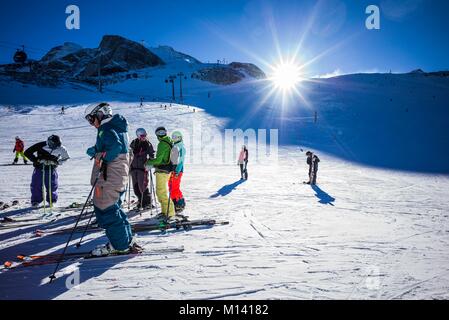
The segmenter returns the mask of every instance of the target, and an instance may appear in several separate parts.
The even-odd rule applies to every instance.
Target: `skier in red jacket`
[[[19,156],[23,158],[24,164],[27,164],[28,160],[24,154],[24,143],[17,135],[15,138],[15,146],[13,150],[13,154],[15,151],[15,158],[13,162],[13,164],[17,164],[19,159]]]

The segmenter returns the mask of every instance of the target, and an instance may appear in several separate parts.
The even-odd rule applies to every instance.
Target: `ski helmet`
[[[20,138],[21,137],[17,136],[16,135],[15,140],[20,140]]]
[[[47,140],[47,144],[50,148],[51,149],[55,149],[61,146],[61,141],[59,136],[55,135],[51,135]]]
[[[163,137],[167,135],[167,129],[166,131],[165,127],[158,127],[155,131],[156,136],[159,137]]]
[[[94,124],[95,119],[99,119],[100,124],[103,119],[107,118],[112,117],[112,110],[109,104],[107,103],[103,102],[99,104],[93,104],[87,107],[85,111],[85,118],[90,124]]]
[[[143,128],[138,128],[136,131],[136,136],[139,138],[143,137],[144,139],[147,135],[147,133],[145,129]]]
[[[175,143],[178,142],[182,141],[183,137],[182,138],[182,133],[179,131],[174,131],[172,134],[172,139]]]

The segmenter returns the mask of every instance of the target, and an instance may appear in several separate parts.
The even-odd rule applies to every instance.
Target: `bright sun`
[[[276,87],[283,90],[287,90],[291,89],[295,87],[297,83],[301,81],[301,76],[300,69],[297,65],[290,63],[284,63],[274,68],[273,75],[271,79]]]

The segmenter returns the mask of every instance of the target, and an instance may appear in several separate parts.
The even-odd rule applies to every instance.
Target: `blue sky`
[[[218,60],[252,62],[269,72],[269,65],[277,64],[280,54],[287,60],[301,43],[297,58],[300,63],[312,61],[304,70],[309,75],[379,71],[407,72],[418,67],[428,71],[448,69],[449,46],[447,21],[445,17],[449,15],[449,0],[308,0],[300,1],[264,0],[244,1],[236,0],[184,1],[104,0],[44,0],[40,1],[22,0],[19,8],[16,1],[2,0],[0,14],[0,63],[9,63],[17,45],[25,44],[31,58],[40,58],[49,49],[66,41],[75,42],[85,47],[96,47],[104,34],[118,34],[137,41],[145,40],[146,45],[155,46],[161,44],[169,45],[182,52],[188,53],[205,62]],[[69,30],[65,29],[65,7],[71,4],[79,5],[81,12],[81,30]],[[365,29],[365,8],[371,4],[379,5],[381,12],[381,30],[370,30]]]

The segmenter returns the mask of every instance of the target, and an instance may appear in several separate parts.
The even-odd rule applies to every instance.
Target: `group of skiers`
[[[97,135],[96,144],[88,149],[86,153],[94,160],[91,178],[91,184],[94,189],[93,198],[94,209],[99,226],[105,229],[109,241],[106,245],[99,246],[92,251],[93,255],[107,255],[111,253],[124,253],[143,250],[135,241],[127,216],[121,208],[121,198],[125,191],[129,175],[132,176],[134,191],[139,200],[138,207],[152,207],[151,193],[148,189],[148,177],[151,170],[155,168],[156,184],[156,195],[161,207],[161,213],[156,217],[168,220],[175,218],[175,213],[184,210],[185,202],[180,188],[185,154],[185,150],[182,140],[182,135],[179,131],[173,132],[171,139],[166,129],[162,127],[157,128],[155,132],[158,142],[156,153],[148,140],[146,131],[142,128],[136,130],[137,138],[128,145],[128,124],[125,118],[118,114],[113,115],[110,105],[105,102],[87,107],[84,118],[97,129]]]
[[[164,127],[157,128],[155,132],[158,142],[156,152],[148,139],[145,129],[141,128],[136,130],[136,137],[129,145],[128,140],[128,122],[124,117],[118,114],[113,115],[111,106],[107,103],[102,103],[89,106],[85,112],[85,119],[97,129],[96,141],[95,145],[87,149],[86,153],[94,162],[91,175],[92,197],[96,220],[99,226],[105,229],[109,242],[94,249],[91,254],[98,255],[106,255],[112,252],[123,253],[142,250],[134,239],[127,215],[121,208],[122,196],[125,192],[129,177],[131,177],[134,192],[138,199],[138,203],[135,209],[153,208],[153,201],[149,188],[149,179],[152,187],[153,176],[151,172],[154,167],[156,184],[155,189],[157,199],[160,204],[161,211],[156,218],[170,221],[185,208],[185,200],[180,188],[184,169],[185,149],[181,132],[175,130],[170,137]],[[31,180],[31,200],[32,206],[37,207],[43,202],[47,201],[51,206],[58,201],[58,180],[57,167],[67,161],[70,157],[59,136],[51,135],[47,140],[37,143],[25,150],[23,141],[17,136],[14,149],[15,157],[13,164],[17,164],[19,156],[23,158],[25,164],[29,161],[33,162],[34,169]]]
[[[149,186],[153,187],[152,169],[154,169],[156,184],[156,194],[161,210],[156,218],[170,221],[185,208],[185,200],[180,188],[184,170],[184,162],[186,151],[181,132],[175,130],[170,137],[165,127],[159,127],[154,131],[158,141],[156,152],[148,139],[146,130],[142,128],[136,129],[136,137],[129,145],[128,140],[128,121],[119,114],[113,114],[111,106],[106,102],[89,106],[85,111],[85,118],[97,131],[95,145],[88,148],[86,153],[94,162],[91,174],[92,198],[97,223],[101,228],[105,229],[109,242],[92,250],[93,255],[107,255],[111,253],[125,253],[143,250],[135,241],[127,215],[122,209],[122,196],[125,192],[129,177],[131,177],[134,192],[138,199],[138,203],[135,209],[153,208],[153,201]],[[25,165],[29,159],[33,164],[34,169],[31,181],[31,202],[34,207],[46,200],[51,205],[58,201],[58,180],[57,167],[67,161],[70,157],[59,136],[51,135],[47,140],[35,144],[24,151],[24,142],[18,136],[13,150],[16,154],[13,164],[17,164],[19,156],[23,158]],[[309,166],[309,184],[315,185],[319,158],[308,150],[306,159]],[[243,145],[238,158],[238,164],[240,168],[241,179],[247,179],[248,149]]]

